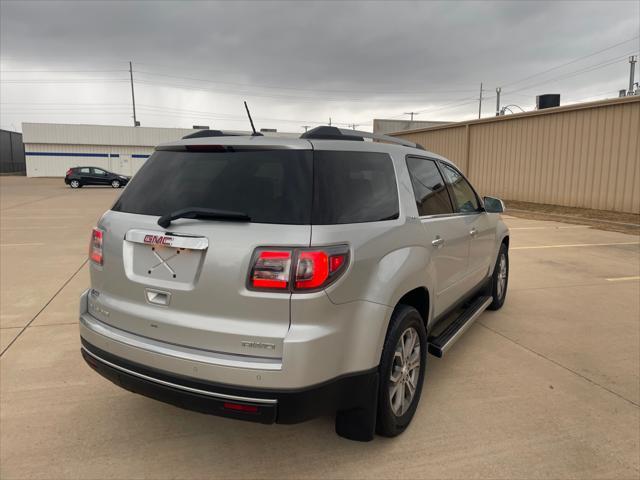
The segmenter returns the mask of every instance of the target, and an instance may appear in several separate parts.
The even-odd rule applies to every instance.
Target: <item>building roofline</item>
[[[407,130],[399,132],[388,133],[389,136],[395,136],[459,127],[463,127],[468,125],[472,125],[513,120],[514,119],[524,118],[550,114],[581,110],[585,109],[605,107],[611,105],[629,103],[640,102],[640,94],[631,96],[579,103],[521,113],[464,121],[430,127]]]

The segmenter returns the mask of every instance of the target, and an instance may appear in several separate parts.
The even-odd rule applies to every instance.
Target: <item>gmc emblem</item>
[[[166,236],[160,235],[156,235],[146,234],[144,238],[143,242],[147,244],[161,245],[166,246],[171,246],[172,240],[173,242],[173,237]]]

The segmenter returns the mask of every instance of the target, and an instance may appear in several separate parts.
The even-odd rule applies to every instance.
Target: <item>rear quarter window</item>
[[[314,155],[314,193],[312,223],[321,225],[372,222],[396,219],[399,215],[399,205],[396,178],[392,161],[388,154],[368,152],[316,151]]]

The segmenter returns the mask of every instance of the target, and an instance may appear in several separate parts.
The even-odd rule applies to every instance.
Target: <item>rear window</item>
[[[367,152],[318,151],[314,152],[314,191],[313,224],[321,225],[371,222],[395,219],[399,216],[398,196],[394,170],[391,158],[387,154]]]
[[[362,152],[279,150],[262,150],[222,152],[155,151],[133,178],[114,206],[112,210],[138,214],[159,216],[188,207],[195,207],[244,212],[256,223],[301,224],[325,225],[381,221],[397,218],[399,213],[397,188],[392,160],[387,154]]]
[[[130,213],[159,216],[184,208],[195,207],[237,211],[248,215],[256,223],[310,224],[312,180],[312,155],[311,151],[287,150],[253,150],[237,152],[198,152],[156,151],[146,162],[130,183],[112,209]]]

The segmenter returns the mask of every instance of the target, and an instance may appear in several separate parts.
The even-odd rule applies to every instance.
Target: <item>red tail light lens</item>
[[[95,264],[99,265],[103,265],[103,245],[104,231],[97,227],[93,229],[90,243],[89,252],[89,257],[91,261]]]
[[[71,170],[70,168],[68,171],[67,169],[66,176],[67,176],[71,175],[73,172],[72,168]]]
[[[346,254],[338,254],[330,257],[329,260],[329,272],[334,273],[340,270],[346,262],[346,258],[347,258]]]
[[[251,285],[254,289],[272,289],[285,290],[289,288],[289,279],[291,267],[291,262],[292,252],[288,250],[258,250],[255,255],[254,263],[252,268],[250,281]]]
[[[329,276],[329,262],[327,253],[323,251],[301,251],[299,254],[296,269],[296,280],[295,285],[296,289],[314,289],[323,285]]]
[[[256,250],[249,278],[249,288],[256,290],[309,291],[316,291],[324,288],[334,281],[345,271],[348,264],[348,246],[341,245],[328,247],[308,249],[274,250],[263,248]],[[292,269],[292,261],[294,261],[294,268]]]

